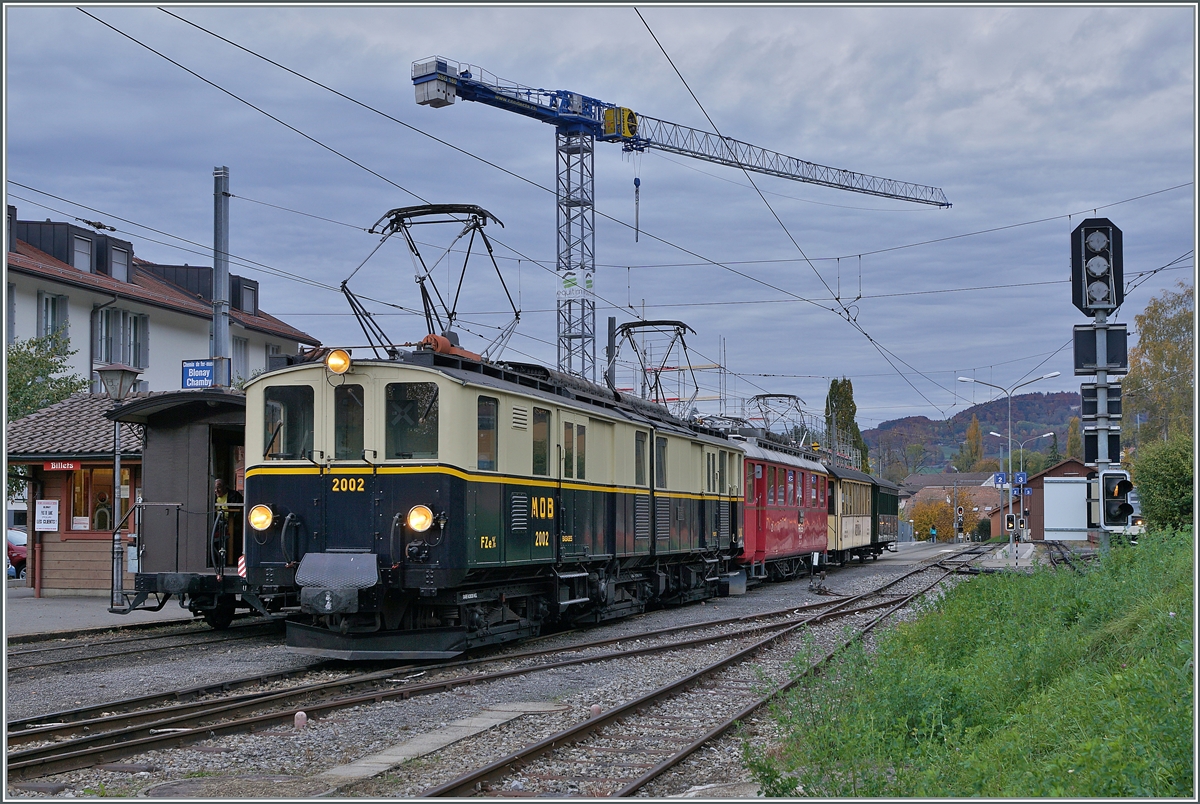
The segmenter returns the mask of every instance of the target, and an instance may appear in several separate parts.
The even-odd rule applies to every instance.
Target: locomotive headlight
[[[325,362],[326,368],[333,373],[340,375],[345,374],[349,369],[351,365],[351,358],[347,351],[340,349],[333,349],[327,356]]]
[[[415,532],[422,533],[428,530],[432,525],[434,521],[434,517],[430,508],[424,505],[418,505],[409,510],[407,517],[407,525],[409,529]]]
[[[247,518],[249,523],[252,528],[258,531],[263,531],[268,529],[272,524],[274,519],[274,515],[270,507],[266,505],[260,504],[250,509]]]

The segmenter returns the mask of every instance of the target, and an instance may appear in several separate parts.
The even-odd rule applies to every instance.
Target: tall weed
[[[919,620],[897,626],[879,638],[873,655],[856,646],[837,657],[819,675],[803,678],[773,711],[791,737],[770,756],[755,755],[747,744],[745,760],[767,796],[976,796],[1012,797],[1193,796],[1193,549],[1190,533],[1154,533],[1143,536],[1138,547],[1117,549],[1082,574],[1044,569],[1029,575],[1013,573],[979,576],[932,602]]]

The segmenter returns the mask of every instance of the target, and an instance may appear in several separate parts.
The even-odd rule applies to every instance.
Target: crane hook
[[[639,177],[634,177],[635,197],[635,242],[638,242],[639,231],[640,227],[639,221],[640,209],[640,186],[641,182]]]

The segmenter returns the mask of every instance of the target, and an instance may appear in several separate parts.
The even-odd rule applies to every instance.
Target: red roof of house
[[[7,253],[9,270],[48,279],[65,284],[203,318],[212,318],[212,307],[210,303],[139,268],[139,264],[149,264],[134,257],[132,268],[133,278],[131,282],[124,282],[105,275],[83,272],[20,240],[14,240],[14,250]],[[312,346],[321,345],[319,340],[260,310],[257,315],[238,310],[230,310],[231,319],[247,329],[295,341]]]

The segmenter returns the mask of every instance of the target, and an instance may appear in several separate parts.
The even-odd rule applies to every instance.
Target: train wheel
[[[233,619],[235,612],[233,601],[221,600],[216,608],[203,611],[202,615],[208,625],[215,630],[224,630],[229,627]]]

